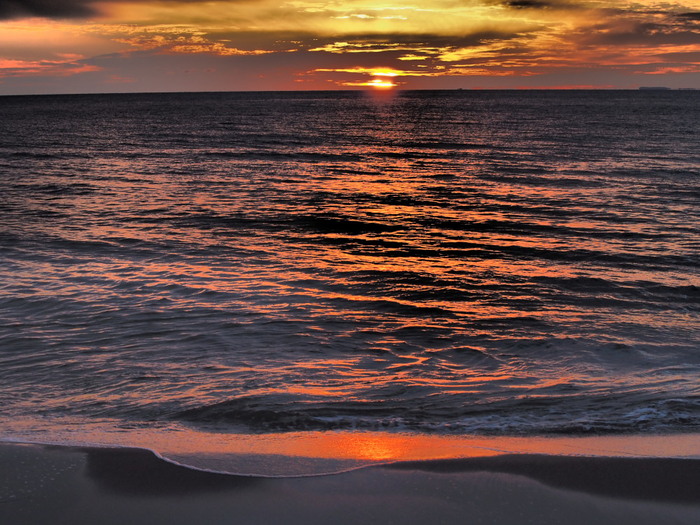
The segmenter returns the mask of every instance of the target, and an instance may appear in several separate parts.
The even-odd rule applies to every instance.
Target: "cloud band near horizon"
[[[700,0],[671,4],[643,0],[633,3],[612,0],[590,1],[524,0],[423,0],[412,3],[353,0],[345,2],[307,1],[276,2],[243,0],[207,2],[192,0],[142,1],[94,1],[0,0],[0,93],[228,90],[271,89],[341,89],[350,87],[379,85],[378,72],[390,73],[396,85],[407,88],[503,87],[579,87],[624,88],[661,84],[673,87],[700,87]]]

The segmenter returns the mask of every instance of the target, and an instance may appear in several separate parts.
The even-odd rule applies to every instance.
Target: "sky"
[[[635,89],[641,86],[665,86],[675,88],[700,88],[700,0],[681,0],[677,2],[606,0],[337,0],[0,0],[0,94],[203,91],[380,89],[493,89],[572,88]]]

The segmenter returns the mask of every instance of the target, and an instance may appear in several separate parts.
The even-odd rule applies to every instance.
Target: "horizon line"
[[[183,91],[153,91],[77,92],[15,93],[0,94],[0,97],[45,96],[76,96],[99,95],[135,95],[176,94],[234,94],[245,93],[250,94],[261,93],[364,93],[388,96],[393,93],[424,92],[481,92],[500,91],[504,92],[545,91],[639,91],[665,92],[674,91],[700,91],[700,88],[688,87],[673,88],[664,86],[640,86],[636,87],[547,87],[483,88],[415,88],[409,89],[397,88],[388,90],[368,89],[316,89],[294,90],[289,89],[269,90],[205,90]]]

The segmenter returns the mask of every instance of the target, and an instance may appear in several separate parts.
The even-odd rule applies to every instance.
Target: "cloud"
[[[695,0],[666,4],[651,0],[533,0],[416,0],[409,4],[394,1],[378,3],[367,0],[291,0],[282,2],[271,0],[0,0],[0,18],[28,19],[0,22],[0,57],[15,62],[5,62],[3,74],[12,76],[47,74],[70,81],[80,79],[111,78],[113,83],[127,80],[137,89],[156,89],[159,81],[169,89],[198,89],[215,76],[219,85],[252,88],[264,76],[267,90],[276,86],[325,87],[377,85],[372,72],[381,67],[401,72],[394,80],[405,87],[457,86],[457,79],[478,77],[498,79],[577,75],[572,85],[599,85],[606,76],[629,74],[654,74],[685,75],[689,86],[696,77],[700,13]],[[87,64],[98,64],[104,72],[94,75],[75,75]],[[90,57],[82,62],[59,57],[58,53],[73,53]],[[159,64],[159,71],[147,64]]]
[[[88,64],[76,59],[82,57],[75,57],[69,56],[62,60],[47,60],[31,61],[7,59],[0,58],[0,79],[14,77],[43,76],[64,77],[89,72],[94,72],[102,70],[99,66]]]
[[[83,19],[92,17],[100,13],[100,7],[109,4],[123,4],[133,6],[139,6],[160,5],[164,6],[171,5],[175,6],[188,4],[211,3],[207,0],[84,0],[0,0],[0,20],[37,17],[52,19]],[[239,3],[246,0],[218,0],[223,4],[230,4]]]
[[[91,31],[100,31],[104,33],[111,31],[115,32],[114,40],[128,45],[135,50],[155,50],[160,53],[187,54],[211,54],[224,56],[237,55],[257,55],[275,52],[277,50],[250,48],[243,49],[232,45],[230,39],[212,39],[207,37],[206,33],[194,27],[186,26],[172,26],[168,25],[142,28],[122,27],[117,31],[114,27],[104,26],[89,27]]]
[[[39,17],[60,19],[69,18],[84,18],[95,14],[96,11],[91,7],[95,0],[61,0],[57,1],[51,0],[0,0],[0,19],[9,19],[31,17]]]
[[[510,0],[505,3],[506,6],[516,8],[521,8],[546,9],[552,7],[552,5],[550,2],[538,0]]]

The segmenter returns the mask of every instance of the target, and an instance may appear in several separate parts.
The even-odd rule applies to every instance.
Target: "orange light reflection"
[[[493,456],[503,454],[525,454],[612,456],[700,457],[700,441],[697,434],[571,437],[492,437],[431,435],[404,433],[344,431],[332,432],[303,432],[264,434],[237,434],[206,432],[180,426],[152,431],[135,428],[121,429],[117,432],[106,432],[101,428],[92,429],[83,424],[78,435],[67,435],[64,445],[79,444],[71,439],[79,437],[81,444],[90,443],[101,446],[126,446],[153,449],[165,457],[194,458],[201,456],[221,456],[246,454],[344,460],[357,460],[363,462],[385,462]],[[21,421],[15,421],[11,424],[15,435],[21,436]],[[61,433],[50,429],[50,434],[55,436]]]

